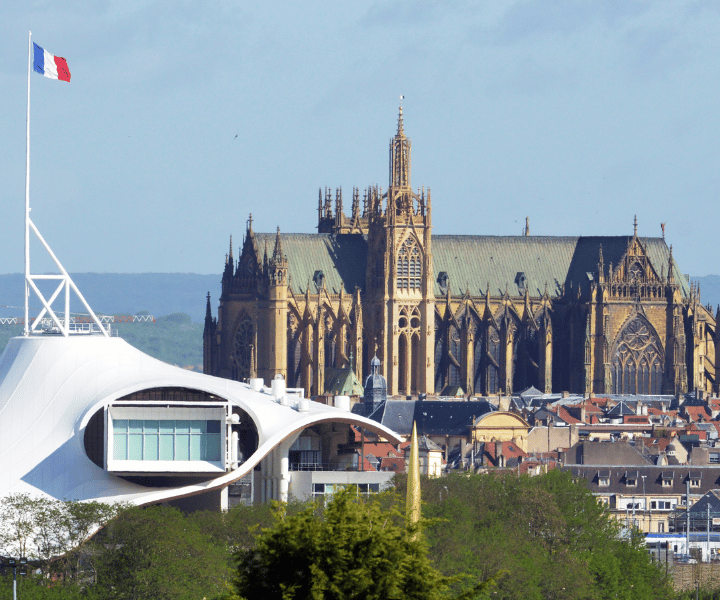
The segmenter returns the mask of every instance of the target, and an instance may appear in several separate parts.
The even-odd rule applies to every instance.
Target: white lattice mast
[[[24,288],[25,304],[24,335],[28,336],[35,332],[37,327],[42,321],[46,314],[50,317],[61,333],[66,337],[70,334],[70,289],[74,291],[103,335],[107,337],[109,333],[92,310],[71,278],[40,233],[30,218],[30,204],[29,199],[30,179],[30,88],[33,50],[32,43],[32,33],[29,31],[28,63],[27,104],[26,127],[26,175],[25,198],[25,283]],[[30,265],[30,232],[31,228],[61,273],[58,275],[32,275]],[[42,303],[43,308],[31,324],[29,318],[29,302],[31,289]],[[47,300],[34,282],[41,280],[54,280],[59,282],[53,294]],[[64,294],[64,307],[62,322],[51,307],[62,291]]]

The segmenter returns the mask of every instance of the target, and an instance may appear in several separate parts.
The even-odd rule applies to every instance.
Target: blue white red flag
[[[33,56],[33,67],[35,71],[49,78],[70,82],[71,75],[67,63],[65,59],[51,54],[33,42],[34,49]]]

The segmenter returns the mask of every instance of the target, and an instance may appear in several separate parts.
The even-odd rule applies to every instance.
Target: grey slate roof
[[[511,296],[520,295],[515,280],[519,271],[525,274],[530,297],[539,297],[544,293],[546,284],[550,297],[559,294],[563,286],[581,287],[584,294],[589,290],[590,280],[587,274],[597,271],[600,244],[602,246],[607,277],[611,263],[616,266],[626,250],[631,239],[627,236],[558,237],[544,236],[500,236],[434,235],[432,239],[435,295],[442,296],[437,279],[440,272],[447,272],[451,295],[462,294],[468,287],[472,296],[484,295],[488,284],[491,296],[504,294],[506,287]],[[323,271],[327,290],[331,293],[339,293],[342,281],[346,293],[352,293],[356,286],[364,290],[368,249],[366,236],[359,234],[319,234],[281,233],[283,252],[287,257],[291,289],[295,294],[304,292],[309,283],[314,294],[312,279],[316,271]],[[640,238],[659,276],[667,271],[669,249],[663,238]],[[257,233],[258,251],[263,254],[266,240],[270,255],[274,248],[275,234]],[[675,264],[674,275],[683,295],[690,293],[688,281]]]
[[[635,415],[635,411],[631,408],[623,401],[618,402],[612,409],[608,411],[606,416],[610,418],[617,417],[621,417],[625,415]]]
[[[564,454],[564,462],[568,464],[597,465],[611,465],[615,467],[645,466],[649,464],[649,458],[644,456],[633,446],[624,441],[610,442],[588,441],[582,441],[577,443]]]
[[[638,477],[636,486],[631,487],[626,484],[625,475],[630,467],[618,466],[604,466],[565,464],[560,468],[564,471],[570,471],[575,479],[582,480],[593,493],[618,494],[630,494],[635,493],[640,497],[644,493],[648,496],[658,496],[671,494],[684,495],[686,491],[686,483],[691,474],[700,479],[700,488],[690,488],[691,495],[696,497],[720,486],[720,467],[714,466],[710,467],[668,466],[632,466],[633,473],[637,470]],[[600,486],[599,478],[603,476],[609,476],[609,486]],[[663,478],[668,481],[670,485],[663,485]],[[645,487],[643,488],[643,476],[645,476]]]
[[[690,507],[689,512],[692,513],[696,513],[700,515],[705,515],[709,505],[710,507],[710,511],[717,514],[720,510],[720,489],[711,489],[703,497]]]
[[[486,401],[437,401],[395,400],[389,399],[370,414],[369,418],[381,423],[401,435],[407,436],[411,434],[413,421],[417,423],[418,435],[433,435],[466,436],[473,423],[473,419],[492,411],[493,407]],[[353,408],[353,412],[360,412],[363,408],[357,403]]]

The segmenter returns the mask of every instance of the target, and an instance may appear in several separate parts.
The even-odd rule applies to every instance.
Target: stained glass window
[[[645,394],[656,395],[661,393],[663,370],[663,360],[660,341],[654,333],[649,323],[642,317],[636,316],[623,329],[616,342],[616,350],[613,357],[612,368],[613,392],[617,394]]]
[[[422,266],[420,249],[414,239],[410,236],[403,244],[398,252],[397,263],[397,288],[417,290],[421,289]]]

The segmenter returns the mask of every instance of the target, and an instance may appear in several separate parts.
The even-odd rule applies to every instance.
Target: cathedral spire
[[[232,264],[234,262],[233,257],[233,249],[232,238],[232,234],[230,234],[229,253],[229,262]]]
[[[635,215],[634,218],[634,237],[637,237],[637,215]]]
[[[336,227],[341,227],[342,225],[344,215],[343,211],[342,186],[336,189],[335,207],[335,215]]]
[[[352,216],[351,216],[354,225],[360,218],[359,190],[356,186],[353,189]]]
[[[205,318],[205,332],[209,331],[212,325],[212,315],[211,300],[210,293],[208,290],[207,295],[206,313]]]
[[[674,283],[674,275],[673,262],[674,264],[673,255],[673,248],[670,244],[668,264],[668,271],[667,282],[670,284]]]
[[[283,258],[281,237],[280,236],[280,230],[279,225],[277,228],[275,244],[273,254],[272,260],[276,262]]]
[[[287,285],[288,276],[287,269],[287,260],[283,253],[282,243],[280,233],[280,229],[278,225],[277,229],[274,248],[272,257],[267,264],[267,273],[270,279],[271,284],[276,285]]]
[[[410,188],[410,175],[411,143],[404,133],[402,104],[399,109],[398,124],[397,133],[390,143],[390,187],[399,188]]]

